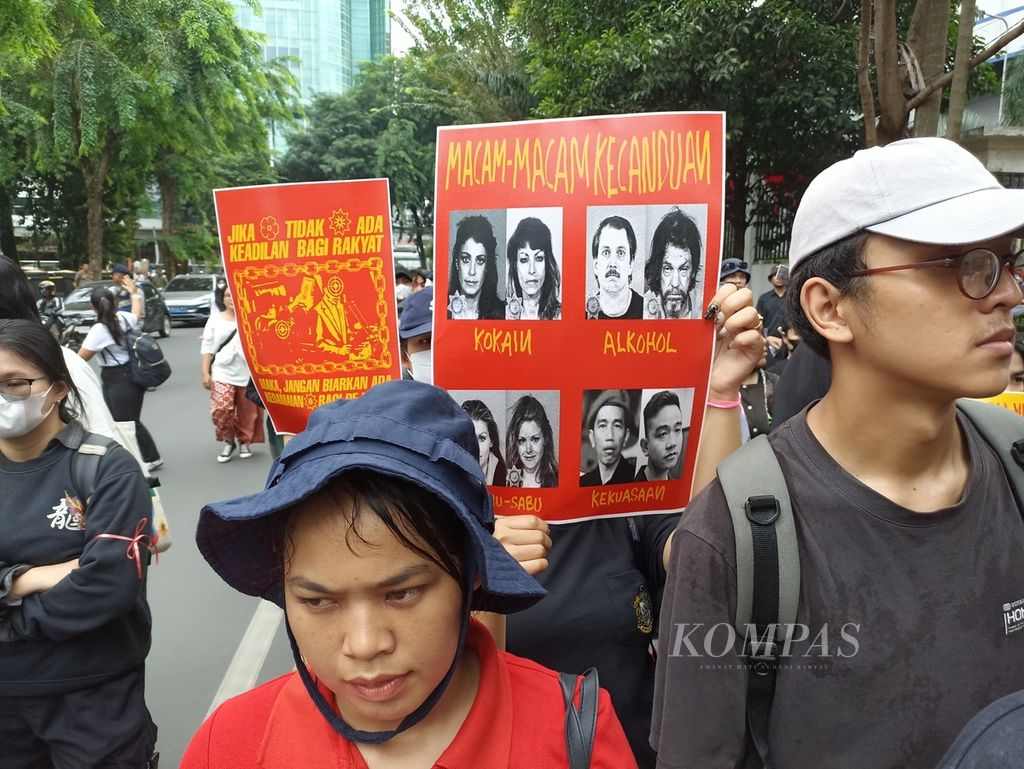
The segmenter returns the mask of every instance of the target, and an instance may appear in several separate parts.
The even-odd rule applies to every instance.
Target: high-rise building
[[[262,15],[257,15],[243,0],[230,0],[236,9],[238,24],[244,28],[266,34],[265,54],[268,59],[285,56],[296,59],[289,65],[299,82],[303,100],[308,101],[313,94],[319,92],[341,93],[350,88],[360,62],[378,59],[390,52],[390,18],[388,14],[388,0],[262,0]]]

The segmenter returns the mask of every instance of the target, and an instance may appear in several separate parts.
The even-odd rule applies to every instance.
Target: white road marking
[[[207,717],[224,701],[250,689],[255,685],[263,666],[283,616],[283,611],[274,604],[264,600],[260,602],[215,695],[207,714]]]

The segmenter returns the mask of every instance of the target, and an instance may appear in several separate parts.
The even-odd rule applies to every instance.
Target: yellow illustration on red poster
[[[723,229],[724,167],[724,115],[720,113],[663,113],[439,128],[435,217],[434,377],[474,420],[480,444],[479,460],[499,514],[536,513],[550,522],[680,510],[688,501],[709,378],[715,320],[704,320],[704,310],[717,288]]]
[[[388,184],[387,179],[367,180],[268,185],[215,190],[214,196],[226,277],[234,297],[239,332],[254,381],[279,433],[295,433],[303,430],[312,409],[340,398],[356,398],[375,384],[400,377]]]
[[[1024,393],[1020,392],[1005,392],[989,398],[981,399],[981,400],[1001,406],[1021,416],[1024,416]]]

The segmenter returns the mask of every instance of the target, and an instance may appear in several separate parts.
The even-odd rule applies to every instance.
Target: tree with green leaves
[[[433,173],[437,127],[453,121],[429,96],[441,87],[429,78],[417,63],[405,58],[386,57],[380,61],[363,63],[353,88],[343,95],[319,94],[309,110],[305,128],[289,137],[289,150],[276,168],[286,181],[313,181],[354,179],[383,176],[389,178],[394,219],[401,230],[408,214],[422,264],[426,264],[428,253],[424,238],[433,227]]]
[[[731,234],[726,243],[726,256],[743,256],[747,227],[756,221],[777,222],[788,215],[804,186],[818,171],[853,150],[859,129],[856,119],[856,29],[839,21],[829,3],[764,0],[635,0],[625,3],[602,0],[584,5],[568,0],[524,0],[518,5],[530,44],[534,89],[541,99],[537,114],[550,117],[595,114],[684,110],[722,110],[726,112],[727,214]]]

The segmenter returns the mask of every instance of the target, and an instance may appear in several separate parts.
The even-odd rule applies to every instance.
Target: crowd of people
[[[918,139],[858,152],[812,180],[794,220],[788,263],[770,269],[770,289],[755,301],[748,263],[726,258],[707,307],[690,307],[699,241],[678,209],[660,213],[643,295],[629,285],[637,248],[627,217],[600,217],[592,240],[593,319],[693,317],[716,336],[689,506],[668,515],[634,515],[553,525],[534,515],[495,516],[487,486],[552,487],[560,482],[556,430],[538,393],[517,395],[503,436],[491,407],[478,398],[455,399],[431,384],[433,289],[427,276],[397,275],[403,379],[318,408],[274,465],[263,492],[204,506],[196,535],[199,551],[228,586],[282,606],[296,670],[222,704],[198,729],[182,768],[331,766],[632,767],[992,767],[1013,765],[1024,686],[1024,468],[992,434],[1024,436],[1024,421],[992,405],[978,423],[957,401],[1024,389],[1024,346],[1014,334],[1013,312],[1024,300],[1016,278],[1024,223],[1024,191],[1003,189],[972,155],[945,139]],[[160,456],[139,419],[143,395],[123,380],[122,342],[141,316],[140,292],[129,275],[120,282],[127,306],[104,288],[91,296],[98,318],[79,355],[100,358],[102,387],[75,368],[40,321],[38,302],[16,267],[0,261],[0,515],[10,535],[0,539],[0,739],[10,767],[152,767],[156,730],[144,703],[142,670],[151,635],[139,514]],[[524,217],[510,235],[501,297],[493,223],[475,213],[454,224],[447,308],[450,319],[553,319],[561,315],[561,276],[548,223]],[[630,390],[593,390],[582,419],[598,461],[579,483],[643,482],[669,478],[684,454],[688,431],[678,393],[660,390],[639,410]],[[200,360],[222,463],[262,440],[262,411],[245,397],[247,379],[230,289],[224,285],[203,335]],[[80,457],[102,427],[92,409],[134,424],[144,466],[116,444],[106,447],[90,491],[81,488]],[[777,476],[758,458],[742,469],[748,487],[766,486],[734,506],[729,456],[762,457],[765,445],[782,472]],[[644,467],[621,452],[642,425]],[[790,592],[798,598],[784,627],[776,618]],[[783,573],[798,562],[798,578],[784,584]],[[742,544],[753,540],[753,570]]]

